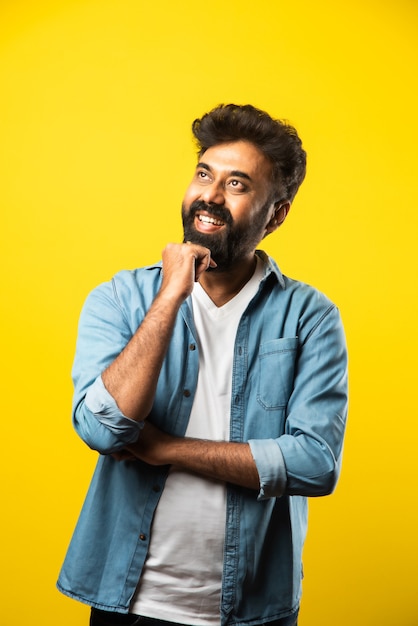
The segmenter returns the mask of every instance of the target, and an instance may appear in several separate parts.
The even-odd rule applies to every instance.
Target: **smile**
[[[198,214],[197,217],[199,221],[208,224],[212,224],[217,226],[221,226],[225,223],[222,221],[209,216]]]

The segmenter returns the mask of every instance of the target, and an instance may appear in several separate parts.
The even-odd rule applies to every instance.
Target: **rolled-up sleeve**
[[[73,410],[73,423],[76,431],[89,447],[103,454],[110,454],[137,440],[142,426],[143,425],[127,417],[120,411],[115,401],[103,384],[101,374],[120,353],[131,338],[134,331],[120,301],[114,280],[98,287],[88,296],[80,317],[76,351],[72,373],[74,385]]]
[[[347,358],[345,338],[338,310],[334,305],[324,313],[311,330],[300,349],[293,389],[287,408],[285,433],[276,440],[283,457],[287,475],[286,491],[288,495],[320,496],[330,494],[335,487],[340,473],[348,401],[347,380]]]
[[[248,442],[257,468],[260,480],[260,490],[258,496],[258,500],[262,500],[283,495],[286,487],[286,471],[283,456],[277,442],[273,439],[255,440],[257,439]]]
[[[322,296],[316,297],[316,292],[308,292],[309,298],[303,307],[295,308],[298,313],[297,326],[291,328],[287,337],[260,346],[263,367],[257,369],[258,385],[250,398],[254,425],[247,438],[259,475],[260,487],[258,495],[259,500],[287,495],[304,496],[320,496],[329,494],[334,490],[340,473],[348,402],[347,375],[347,354],[344,332],[338,309]],[[266,345],[269,349],[268,368],[265,364]]]
[[[114,399],[105,387],[101,376],[99,376],[88,390],[84,402],[85,406],[103,426],[109,429],[110,432],[114,434],[118,441],[126,443],[132,443],[137,440],[139,433],[143,426],[143,422],[138,422],[127,417],[121,412]]]

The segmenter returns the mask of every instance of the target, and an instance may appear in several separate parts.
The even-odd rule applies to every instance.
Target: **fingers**
[[[197,244],[191,242],[187,242],[182,244],[168,244],[163,252],[163,276],[164,286],[179,292],[183,297],[187,297],[192,291],[194,282],[199,280],[203,273],[210,267],[216,267],[216,263],[211,257],[211,253],[209,249]]]
[[[215,261],[211,258],[211,254],[210,250],[201,246],[197,246],[187,241],[187,245],[194,246],[195,258],[195,281],[198,282],[202,274],[207,271],[209,267],[215,268],[217,265]]]
[[[164,432],[147,420],[144,424],[144,426],[136,443],[127,446],[128,451],[135,455],[135,458],[139,459],[151,465],[162,465],[167,464],[167,460],[166,451],[173,437]]]

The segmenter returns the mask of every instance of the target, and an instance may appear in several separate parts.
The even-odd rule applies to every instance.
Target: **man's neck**
[[[243,260],[238,264],[227,271],[221,272],[216,270],[205,272],[200,279],[200,284],[217,307],[221,307],[237,295],[254,274],[257,262],[257,256],[254,254],[248,258]]]

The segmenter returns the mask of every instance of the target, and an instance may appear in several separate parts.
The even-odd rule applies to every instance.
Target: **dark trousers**
[[[132,614],[126,614],[103,611],[91,608],[90,626],[119,626],[123,625],[136,626],[182,626],[175,623],[157,619],[144,617]],[[281,619],[266,623],[265,626],[297,626],[297,615]]]

